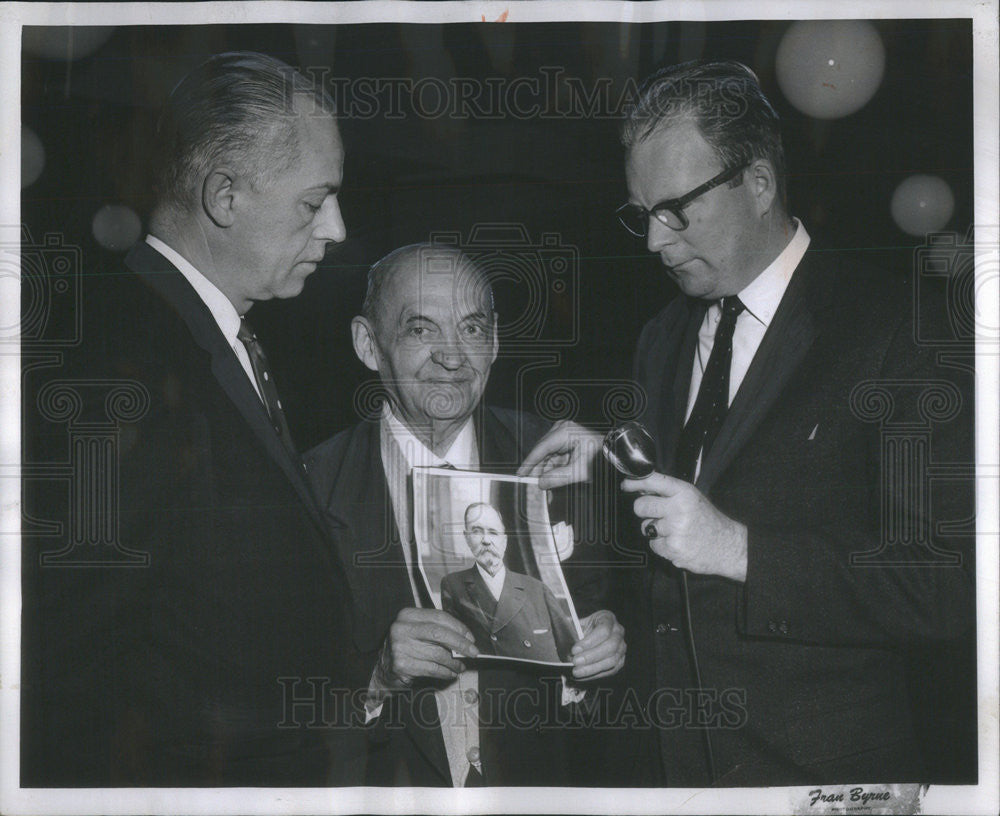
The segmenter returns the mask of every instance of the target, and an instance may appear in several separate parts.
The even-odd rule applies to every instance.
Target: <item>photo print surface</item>
[[[420,572],[434,606],[451,614],[468,627],[474,635],[481,659],[515,661],[554,666],[571,666],[570,649],[584,635],[559,562],[571,553],[572,543],[550,524],[547,493],[538,488],[536,479],[440,468],[417,468],[413,474],[414,530]]]

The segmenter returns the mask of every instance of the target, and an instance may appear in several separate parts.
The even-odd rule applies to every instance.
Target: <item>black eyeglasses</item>
[[[616,214],[621,224],[631,233],[637,237],[643,238],[647,236],[649,216],[653,216],[661,223],[676,231],[681,231],[689,227],[689,221],[683,209],[694,200],[710,190],[735,178],[750,165],[748,164],[724,170],[719,174],[681,197],[662,201],[655,204],[650,211],[639,205],[627,203],[617,209]]]

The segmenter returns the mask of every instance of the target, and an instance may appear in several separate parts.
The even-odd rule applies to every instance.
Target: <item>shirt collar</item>
[[[506,576],[506,566],[502,565],[495,576],[491,576],[477,561],[475,566],[494,598],[498,601],[502,592]]]
[[[473,467],[477,462],[476,447],[476,437],[472,417],[468,418],[449,448],[443,457],[439,457],[418,438],[411,431],[394,413],[388,401],[383,406],[382,419],[383,427],[389,432],[401,451],[409,467],[429,467],[451,465],[457,468],[467,469]]]
[[[804,256],[810,242],[810,237],[801,222],[794,218],[795,232],[784,250],[746,287],[737,294],[750,315],[766,327],[770,324],[794,272]]]
[[[145,242],[170,261],[187,280],[210,311],[228,343],[232,346],[236,344],[241,322],[240,316],[230,300],[207,278],[201,273],[183,256],[154,235],[146,235]]]

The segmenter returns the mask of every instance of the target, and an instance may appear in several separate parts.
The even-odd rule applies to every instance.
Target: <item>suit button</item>
[[[667,633],[679,631],[679,627],[673,623],[665,622],[659,622],[655,628],[655,632],[662,635]]]
[[[470,705],[474,704],[478,702],[478,694],[476,690],[472,689],[466,689],[463,693],[463,697],[466,703]]]
[[[782,621],[778,627],[778,631],[782,634],[788,634],[788,626],[786,622]]]
[[[528,639],[523,639],[523,644],[525,648],[530,648],[531,646],[531,641]]]
[[[767,625],[767,631],[770,633],[775,633],[777,630],[776,624],[771,620]]]
[[[470,764],[476,764],[480,762],[480,750],[478,746],[471,746],[467,751],[466,757]]]
[[[499,639],[498,638],[496,634],[491,633],[490,635],[490,639],[495,642]]]

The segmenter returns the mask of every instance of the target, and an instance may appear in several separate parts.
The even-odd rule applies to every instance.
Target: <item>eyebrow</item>
[[[460,318],[457,323],[458,325],[470,320],[483,320],[489,322],[491,319],[491,314],[481,310],[470,313]],[[438,325],[437,321],[433,318],[422,313],[408,315],[404,322],[404,326],[419,321],[423,321]]]
[[[340,185],[327,182],[311,186],[303,192],[307,193],[320,190],[325,191],[328,195],[339,193]]]

